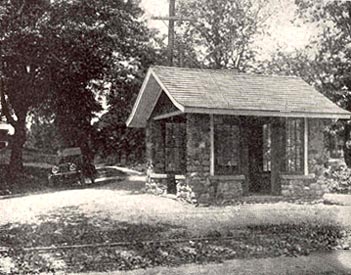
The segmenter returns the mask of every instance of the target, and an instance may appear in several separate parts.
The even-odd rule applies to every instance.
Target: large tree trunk
[[[23,146],[26,140],[26,129],[25,120],[26,116],[24,115],[19,115],[18,119],[15,125],[15,132],[11,140],[11,154],[9,172],[11,177],[14,178],[23,173]]]
[[[81,141],[80,147],[82,152],[83,158],[83,171],[85,176],[91,179],[92,182],[94,182],[94,179],[97,171],[94,165],[94,154],[90,147],[90,141],[89,143],[90,137],[85,137],[85,139]]]

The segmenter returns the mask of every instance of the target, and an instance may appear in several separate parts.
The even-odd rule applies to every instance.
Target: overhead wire
[[[197,68],[202,68],[202,65],[199,65],[199,62],[190,56],[188,55],[186,55],[186,58],[192,62]],[[186,46],[185,42],[184,44],[180,36],[174,30],[174,35],[177,40],[183,45],[181,46]],[[152,18],[153,14],[144,7],[143,10]],[[163,20],[159,20],[168,28],[166,29],[169,29],[169,25]],[[162,41],[161,40],[162,45],[167,47],[167,45]]]

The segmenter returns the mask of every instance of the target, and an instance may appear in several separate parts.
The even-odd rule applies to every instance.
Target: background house
[[[175,192],[177,183],[179,192],[182,185],[201,202],[222,199],[230,199],[250,193],[273,194],[281,194],[285,196],[320,196],[326,188],[316,183],[315,168],[326,161],[327,155],[323,132],[324,128],[335,119],[350,119],[350,113],[342,109],[299,78],[295,77],[258,75],[239,73],[228,70],[204,70],[157,66],[150,69],[148,73],[127,123],[128,127],[146,127],[146,154],[153,170],[149,175],[147,186],[151,189]]]

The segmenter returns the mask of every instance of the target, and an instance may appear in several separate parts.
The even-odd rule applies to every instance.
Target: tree
[[[183,38],[185,44],[199,52],[198,59],[202,61],[203,66],[213,68],[235,68],[243,70],[254,60],[255,52],[252,46],[257,35],[263,32],[264,25],[269,16],[266,8],[268,1],[264,0],[257,1],[247,0],[232,0],[226,1],[206,0],[184,1],[179,4],[178,13],[185,17],[194,19],[190,21],[183,21],[178,30]]]
[[[297,50],[291,53],[286,53],[278,50],[271,59],[260,66],[259,71],[263,72],[284,74],[301,76],[306,81],[339,105],[350,111],[351,111],[351,80],[350,76],[351,68],[350,64],[351,50],[351,3],[344,1],[326,1],[296,0],[298,15],[297,21],[301,20],[305,23],[314,25],[318,33],[304,49]],[[350,122],[339,121],[329,129],[329,134],[336,135],[344,135],[345,142],[351,138],[350,134],[351,126]],[[344,146],[347,166],[351,166],[350,150]]]
[[[7,122],[11,124],[15,130],[13,141],[11,144],[12,153],[10,163],[10,173],[15,176],[17,172],[21,172],[23,167],[22,158],[22,147],[26,140],[26,118],[29,110],[37,105],[42,99],[48,87],[48,83],[47,79],[49,78],[46,61],[49,54],[48,48],[40,46],[44,44],[47,38],[46,33],[46,24],[48,16],[46,11],[50,2],[45,0],[11,1],[2,1],[0,3],[0,37],[1,41],[0,86],[0,95],[2,115],[6,116]]]
[[[140,44],[134,48],[134,55],[132,59],[127,58],[124,62],[120,62],[116,63],[116,69],[113,70],[114,74],[111,77],[109,90],[107,100],[109,107],[108,112],[103,115],[95,125],[97,130],[96,148],[102,156],[117,155],[120,162],[123,155],[127,161],[141,161],[144,149],[144,129],[133,129],[127,128],[125,123],[131,111],[144,78],[147,70],[153,64],[159,64],[166,61],[165,48],[161,46],[157,51],[152,44],[146,42],[153,38],[153,34],[148,32],[145,25],[140,37],[134,34],[134,38],[138,39]],[[129,158],[130,155],[135,157]]]
[[[138,51],[142,50],[149,38],[144,23],[137,18],[142,14],[135,1],[111,0],[97,1],[87,0],[67,1],[63,0],[51,1],[18,0],[18,1],[2,1],[2,7],[0,11],[2,48],[2,64],[1,68],[2,82],[1,96],[2,110],[10,123],[14,125],[16,131],[12,148],[12,155],[10,167],[15,175],[22,167],[21,149],[26,139],[25,130],[25,123],[28,112],[34,109],[40,110],[41,114],[48,117],[54,117],[54,121],[66,145],[81,147],[86,160],[92,161],[91,138],[95,136],[95,131],[91,121],[102,108],[95,96],[104,91],[108,84],[114,86],[123,70],[128,74],[130,64],[134,62]]]
[[[311,43],[311,47],[315,48],[315,62],[314,67],[319,67],[320,72],[314,76],[319,82],[320,90],[326,94],[336,102],[347,110],[351,111],[351,79],[350,75],[351,71],[350,61],[351,57],[351,3],[347,1],[331,1],[315,2],[307,0],[296,0],[300,17],[307,22],[316,24],[321,30],[316,39]],[[346,164],[351,168],[351,148],[345,145],[351,138],[351,121],[342,121],[333,126],[332,131],[344,136],[344,152]]]

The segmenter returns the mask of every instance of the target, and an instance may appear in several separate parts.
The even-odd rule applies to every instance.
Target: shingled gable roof
[[[342,118],[350,119],[351,113],[339,107],[301,79],[297,77],[285,76],[274,76],[240,73],[230,70],[211,70],[156,66],[150,68],[145,79],[135,104],[127,122],[128,127],[145,127],[147,121],[150,117],[160,95],[164,92],[180,113],[198,113],[261,116],[284,117]]]

